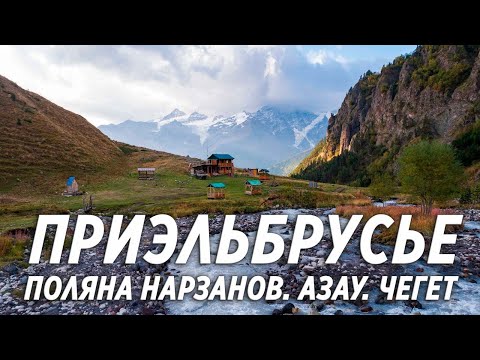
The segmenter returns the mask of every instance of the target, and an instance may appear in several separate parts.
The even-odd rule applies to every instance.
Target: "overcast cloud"
[[[392,61],[395,56],[414,50],[412,46],[211,46],[0,46],[0,73],[26,89],[36,92],[61,106],[80,114],[96,125],[121,122],[128,119],[139,120],[149,120],[166,115],[176,107],[186,112],[198,111],[207,114],[232,114],[243,110],[254,111],[263,105],[283,105],[316,112],[324,112],[338,109],[347,91],[367,69],[378,71],[384,63]]]

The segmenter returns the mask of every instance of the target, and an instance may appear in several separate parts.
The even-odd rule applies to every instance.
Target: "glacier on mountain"
[[[236,167],[256,167],[267,168],[290,159],[296,159],[297,155],[310,150],[325,136],[328,124],[329,112],[317,114],[307,111],[286,109],[281,107],[271,106],[264,106],[257,111],[251,112],[242,111],[231,115],[206,115],[196,111],[190,114],[175,108],[171,113],[159,118],[145,122],[129,120],[119,124],[102,125],[98,128],[107,135],[116,140],[178,154],[204,158],[209,152],[231,153],[235,158]]]

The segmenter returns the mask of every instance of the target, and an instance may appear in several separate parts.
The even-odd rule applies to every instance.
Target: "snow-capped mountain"
[[[294,158],[299,154],[312,149],[318,141],[325,137],[330,113],[315,114],[307,111],[291,110],[270,106],[265,106],[253,113],[244,111],[228,116],[221,115],[209,116],[196,112],[189,114],[177,109],[161,118],[145,122],[128,120],[119,124],[103,125],[98,128],[103,132],[115,140],[179,154],[203,158],[209,153],[217,152],[230,154],[235,157],[235,165],[241,167],[256,167],[267,168],[285,160]]]

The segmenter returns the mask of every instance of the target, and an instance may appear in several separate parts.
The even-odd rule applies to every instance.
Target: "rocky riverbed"
[[[251,265],[247,260],[233,265],[201,265],[193,261],[183,265],[174,264],[150,265],[139,257],[134,265],[126,265],[119,261],[108,266],[102,263],[106,242],[106,237],[99,246],[83,252],[78,264],[66,264],[69,252],[65,251],[60,265],[54,265],[44,262],[24,268],[16,264],[7,265],[0,270],[0,314],[142,314],[146,315],[163,314],[270,314],[285,306],[286,302],[267,303],[263,300],[255,301],[211,301],[199,302],[188,297],[183,301],[139,301],[141,289],[145,275],[197,275],[206,274],[213,278],[220,274],[228,276],[235,275],[260,275],[264,276],[277,275],[284,279],[284,293],[290,294],[292,299],[297,295],[307,275],[330,275],[334,280],[343,275],[369,276],[369,281],[365,288],[371,293],[368,301],[329,301],[312,303],[291,301],[303,314],[358,314],[463,313],[480,314],[480,283],[480,230],[480,210],[464,210],[466,226],[458,235],[457,244],[445,247],[456,254],[455,262],[452,266],[429,265],[422,259],[413,264],[405,265],[393,265],[389,262],[381,265],[370,265],[361,258],[358,246],[359,228],[336,265],[325,265],[325,260],[332,248],[332,244],[328,231],[316,247],[302,252],[300,264],[288,265],[283,257],[277,264]],[[66,280],[74,274],[79,280],[88,275],[116,275],[119,280],[128,274],[132,280],[132,301],[102,301],[23,301],[23,292],[29,275],[51,276],[56,275]],[[377,291],[381,275],[415,275],[459,275],[462,279],[455,285],[451,302],[389,302]],[[289,214],[288,225],[273,227],[272,231],[277,233],[285,239],[287,252],[297,214],[311,214],[321,217],[325,224],[331,209],[286,209],[237,216],[236,229],[244,232],[253,241],[261,214]],[[150,242],[154,233],[161,233],[163,229],[152,228],[146,221],[138,254],[158,248]],[[219,215],[210,218],[210,231],[213,256],[223,224],[223,216]],[[194,221],[194,217],[176,219],[179,232],[179,244],[184,242]],[[376,244],[374,251],[384,250],[389,258],[392,253],[392,247]],[[111,217],[102,217],[105,226],[110,227]],[[73,216],[68,226],[73,230],[75,223]],[[27,248],[25,255],[27,262],[29,253]],[[55,229],[49,229],[51,237]],[[199,259],[193,253],[191,259]]]

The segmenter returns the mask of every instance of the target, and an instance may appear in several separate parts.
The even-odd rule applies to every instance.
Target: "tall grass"
[[[429,216],[422,214],[420,207],[412,206],[388,206],[384,207],[366,206],[355,206],[347,205],[345,206],[336,206],[336,213],[341,216],[348,218],[355,214],[364,215],[362,222],[365,222],[377,214],[386,214],[393,218],[395,222],[390,228],[384,229],[381,233],[374,236],[374,239],[379,242],[391,245],[395,243],[397,235],[400,220],[402,215],[412,215],[412,220],[410,226],[410,228],[419,232],[426,236],[431,236],[433,233],[437,215],[442,214],[453,214],[452,210],[434,208]],[[453,231],[455,227],[447,227],[447,230]]]
[[[23,253],[25,246],[30,239],[30,237],[26,231],[21,230],[17,230],[9,235],[0,235],[0,262],[5,261],[21,260],[23,256]]]

